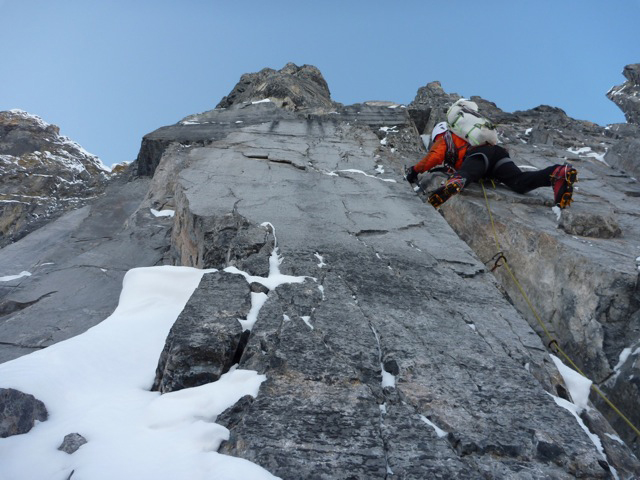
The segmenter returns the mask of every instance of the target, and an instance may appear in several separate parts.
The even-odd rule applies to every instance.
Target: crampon
[[[429,196],[428,201],[434,208],[438,208],[451,197],[459,193],[464,188],[465,180],[460,174],[454,174],[440,187]]]
[[[554,201],[557,206],[563,209],[569,206],[572,202],[573,184],[577,182],[577,171],[570,163],[562,166],[558,166],[554,171],[551,176],[552,187],[554,192]]]

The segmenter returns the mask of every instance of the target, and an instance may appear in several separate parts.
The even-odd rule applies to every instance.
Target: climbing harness
[[[548,346],[551,350],[560,355],[583,377],[588,378],[563,350],[560,346],[558,341],[552,335],[549,331],[544,322],[535,309],[531,301],[510,267],[506,257],[502,254],[502,250],[499,242],[495,225],[489,204],[488,198],[483,180],[480,180],[485,200],[493,235],[498,253],[492,259],[499,255],[502,255],[498,259],[502,258],[504,262],[502,265],[504,265],[509,275],[520,292],[531,311],[549,340]],[[616,414],[634,431],[636,435],[640,436],[640,429],[633,424],[605,395],[592,381],[591,387]],[[552,346],[555,346],[556,351],[554,351]]]
[[[446,149],[444,161],[444,166],[451,170],[455,171],[455,165],[458,160],[459,149],[456,146],[451,133],[448,129],[444,134],[444,138],[446,145]]]

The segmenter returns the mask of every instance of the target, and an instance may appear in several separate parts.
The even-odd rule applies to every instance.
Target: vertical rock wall
[[[269,121],[242,127],[208,146],[165,153],[158,168],[169,169],[173,162],[186,166],[179,174],[174,197],[176,213],[172,249],[174,262],[219,269],[239,276],[241,270],[255,295],[267,295],[240,356],[239,367],[253,369],[268,376],[256,399],[248,397],[217,419],[230,429],[230,438],[220,451],[254,461],[282,478],[384,478],[392,473],[403,478],[472,478],[478,475],[493,478],[610,478],[609,461],[624,474],[640,470],[623,446],[602,434],[605,454],[600,453],[570,413],[556,405],[552,396],[567,395],[538,336],[502,295],[494,278],[433,208],[424,205],[401,178],[402,148],[387,146],[394,135],[377,137],[367,125],[336,116]],[[198,307],[195,298],[213,298],[218,288],[203,282],[185,314],[184,322],[207,322],[219,315]],[[162,371],[181,363],[170,354],[164,356],[157,381],[162,382]],[[404,129],[413,129],[406,113],[403,125],[386,125],[400,139]],[[303,281],[274,285],[278,273]],[[169,336],[167,346],[179,351],[177,336]],[[188,369],[207,367],[195,358]],[[389,107],[377,107],[381,122]],[[273,264],[274,246],[280,261]],[[193,344],[187,336],[179,341]]]

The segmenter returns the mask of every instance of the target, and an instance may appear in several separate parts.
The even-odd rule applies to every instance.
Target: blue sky
[[[143,135],[193,113],[210,110],[232,89],[243,73],[256,72],[265,67],[280,69],[288,62],[316,65],[326,77],[334,100],[348,105],[372,99],[411,103],[419,87],[438,79],[446,92],[480,96],[511,112],[544,104],[563,108],[570,116],[604,125],[625,121],[622,112],[604,96],[611,86],[623,83],[622,69],[628,64],[640,62],[637,26],[640,19],[640,0],[553,0],[524,1],[414,0],[231,1],[203,0],[0,0],[0,110],[19,108],[42,117],[108,164],[135,160]]]

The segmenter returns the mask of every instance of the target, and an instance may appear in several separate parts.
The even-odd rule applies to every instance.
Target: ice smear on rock
[[[0,282],[6,282],[18,279],[24,277],[30,276],[32,275],[30,272],[26,271],[22,271],[22,272],[16,275],[11,275],[0,277]]]
[[[270,222],[264,222],[261,226],[270,228],[274,238],[274,247],[269,259],[269,273],[268,277],[261,277],[251,275],[234,267],[228,267],[223,270],[228,273],[241,275],[250,283],[258,283],[264,286],[270,290],[274,290],[280,285],[288,283],[302,283],[308,278],[314,278],[303,276],[293,276],[280,273],[280,265],[283,259],[279,256],[278,249],[277,238],[275,232],[275,228]],[[246,319],[239,319],[244,330],[251,330],[257,320],[258,316],[260,310],[269,297],[263,293],[251,293],[251,309]],[[309,322],[303,319],[312,330],[313,328]]]
[[[268,277],[261,277],[251,275],[234,267],[228,267],[224,269],[225,272],[244,276],[248,283],[252,283],[256,282],[264,286],[270,290],[273,290],[280,285],[287,283],[302,283],[309,277],[303,276],[294,276],[282,274],[281,275],[279,267],[282,261],[282,260],[278,253],[277,240],[275,233],[275,229],[272,224],[265,222],[261,226],[270,226],[274,236],[274,248],[269,259],[269,273]]]
[[[441,429],[423,415],[420,415],[420,419],[426,424],[433,428],[435,430],[436,434],[439,438],[443,438],[447,436],[449,434],[448,433]]]
[[[173,217],[175,213],[175,211],[173,210],[167,209],[159,211],[152,208],[150,210],[152,214],[156,217]]]

